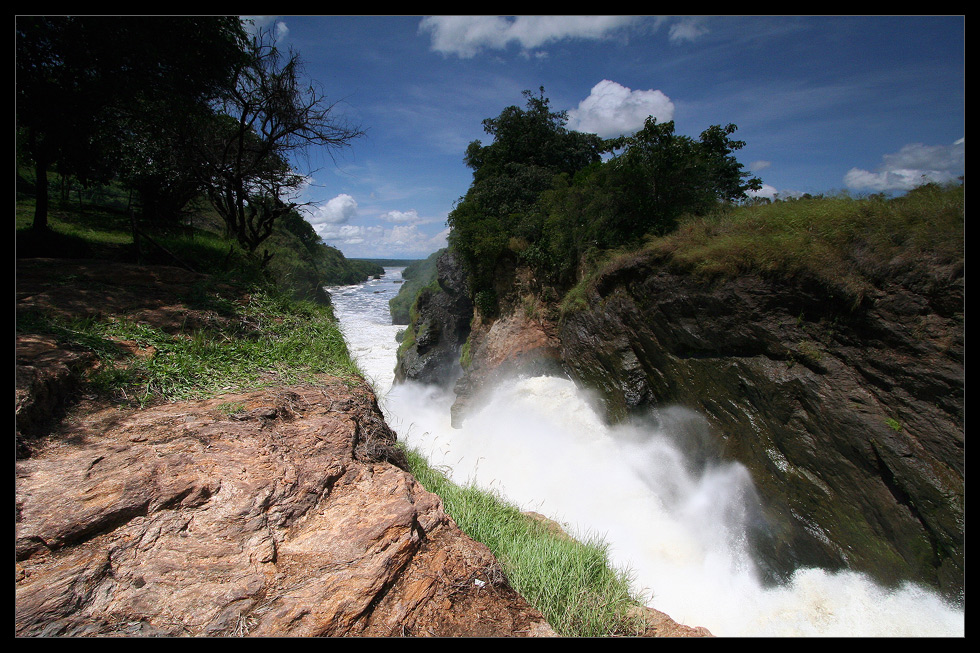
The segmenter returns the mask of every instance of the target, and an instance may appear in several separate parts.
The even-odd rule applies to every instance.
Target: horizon
[[[553,111],[568,111],[568,128],[608,137],[635,132],[648,115],[675,122],[677,133],[695,138],[710,125],[734,123],[739,128],[734,137],[747,143],[737,156],[746,171],[761,178],[765,187],[754,195],[773,198],[834,194],[900,194],[922,183],[952,181],[965,173],[965,16],[518,16],[243,16],[276,35],[277,46],[297,51],[309,76],[337,106],[338,116],[364,128],[367,134],[340,152],[311,152],[312,173],[300,199],[313,207],[305,216],[324,241],[350,258],[421,260],[446,245],[446,218],[473,178],[462,158],[470,141],[491,142],[481,123],[509,106],[524,106],[522,91],[543,89]]]

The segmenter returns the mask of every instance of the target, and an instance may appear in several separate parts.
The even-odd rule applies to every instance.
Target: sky
[[[278,47],[299,53],[307,75],[333,104],[337,119],[360,126],[365,134],[340,150],[312,151],[294,163],[309,179],[299,199],[319,236],[350,258],[422,258],[446,245],[447,215],[468,189],[473,177],[462,158],[471,141],[492,142],[481,123],[509,106],[526,106],[522,91],[543,89],[553,111],[568,111],[568,128],[609,137],[635,132],[647,116],[674,121],[676,133],[696,138],[710,125],[736,124],[735,138],[747,143],[735,156],[764,185],[759,196],[785,198],[808,194],[904,192],[926,181],[949,181],[965,174],[965,16],[248,16],[254,26],[275,34]]]

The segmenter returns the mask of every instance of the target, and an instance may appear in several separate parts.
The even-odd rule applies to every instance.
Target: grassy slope
[[[623,265],[636,256],[652,256],[670,269],[708,281],[751,273],[781,279],[806,279],[819,283],[828,293],[840,296],[856,307],[871,289],[908,273],[939,280],[961,274],[964,266],[965,224],[964,186],[926,185],[894,199],[875,197],[857,199],[846,196],[813,198],[734,208],[704,217],[684,219],[676,231],[661,237],[649,238],[639,251],[606,252],[591,271],[563,297],[562,312],[584,308],[585,289],[604,271]]]
[[[928,185],[896,199],[835,197],[783,202],[741,208],[726,214],[686,222],[674,234],[648,241],[648,250],[667,259],[672,267],[706,278],[752,273],[784,277],[811,277],[859,303],[870,287],[879,285],[891,275],[918,266],[928,265],[937,268],[962,265],[964,241],[964,189],[962,185],[943,187]]]

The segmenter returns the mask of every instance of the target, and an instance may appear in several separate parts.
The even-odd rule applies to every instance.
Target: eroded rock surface
[[[509,586],[490,550],[464,535],[442,508],[441,501],[399,466],[399,454],[370,389],[363,383],[325,377],[317,383],[230,394],[208,400],[175,402],[141,410],[99,406],[86,400],[68,406],[66,419],[23,436],[30,445],[16,463],[16,526],[15,633],[20,636],[208,636],[231,635],[278,636],[553,636],[546,621]],[[20,304],[79,313],[137,314],[161,327],[174,316],[206,320],[208,314],[181,308],[175,289],[160,281],[161,270],[146,270],[144,293],[134,283],[141,270],[128,266],[94,284],[96,264],[58,262],[47,282],[32,264],[24,261]],[[71,376],[71,366],[53,341],[22,334],[18,346],[18,424],[37,426],[39,416],[66,399],[42,401],[34,395],[48,377]],[[91,282],[75,293],[57,282],[73,275]],[[60,372],[44,374],[48,362]]]

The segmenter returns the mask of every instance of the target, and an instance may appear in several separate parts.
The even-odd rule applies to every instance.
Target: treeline
[[[747,191],[761,188],[761,181],[745,173],[733,154],[745,144],[732,138],[736,126],[711,126],[696,139],[676,134],[673,122],[659,123],[650,116],[642,129],[631,136],[607,140],[566,129],[567,113],[552,111],[542,88],[537,96],[525,90],[526,107],[509,106],[497,117],[484,120],[483,127],[494,140],[488,146],[474,140],[467,149],[464,162],[473,170],[473,183],[448,217],[451,247],[462,256],[469,272],[474,302],[484,313],[492,314],[498,309],[494,280],[500,266],[515,261],[531,266],[538,278],[565,289],[574,284],[580,265],[600,251],[634,245],[650,234],[666,234],[675,229],[681,216],[703,214],[723,203],[747,200]]]
[[[363,133],[336,114],[312,80],[305,79],[299,55],[279,50],[266,33],[249,36],[238,16],[132,17],[20,16],[16,18],[16,108],[18,169],[32,173],[28,186],[36,201],[31,229],[34,244],[52,237],[49,221],[53,195],[50,180],[87,189],[110,186],[126,197],[133,233],[165,233],[186,230],[193,212],[203,205],[218,218],[225,236],[260,267],[267,267],[275,256],[294,259],[275,262],[283,274],[337,274],[331,267],[359,268],[362,264],[345,264],[338,250],[326,247],[303,216],[296,196],[305,176],[293,163],[306,148],[344,148]],[[286,240],[288,254],[278,254]]]

